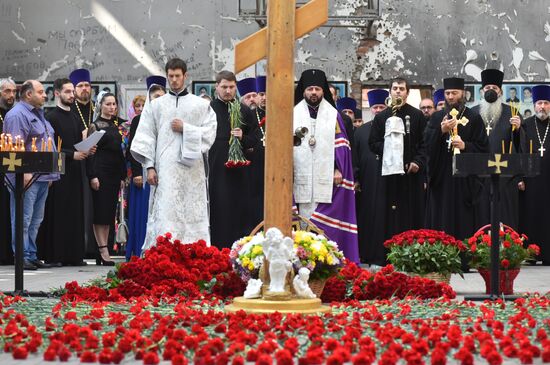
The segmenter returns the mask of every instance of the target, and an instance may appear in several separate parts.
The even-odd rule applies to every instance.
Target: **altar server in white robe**
[[[210,244],[207,189],[207,183],[203,155],[208,152],[215,139],[217,125],[216,116],[208,101],[188,93],[184,86],[187,75],[187,66],[183,60],[175,58],[168,61],[165,67],[170,88],[170,92],[145,105],[131,148],[132,155],[147,171],[147,180],[151,187],[147,231],[143,251],[157,244],[155,238],[170,231],[174,239],[178,239],[183,243],[191,243],[201,239]]]

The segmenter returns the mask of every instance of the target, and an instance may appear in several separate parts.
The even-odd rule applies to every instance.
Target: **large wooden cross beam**
[[[293,169],[293,137],[292,133],[294,98],[294,41],[328,21],[328,0],[313,0],[296,10],[295,0],[269,0],[267,13],[268,17],[267,27],[246,38],[235,46],[235,74],[240,72],[267,56],[267,64],[266,153],[265,166],[264,217],[265,229],[276,226],[286,235],[290,235],[292,218],[291,210],[292,204]]]

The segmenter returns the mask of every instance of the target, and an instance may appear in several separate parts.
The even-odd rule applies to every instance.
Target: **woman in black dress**
[[[94,233],[98,246],[99,254],[95,264],[113,266],[115,262],[110,259],[107,245],[110,226],[114,221],[115,217],[119,191],[126,177],[125,160],[121,146],[122,142],[122,137],[119,131],[118,121],[116,117],[117,103],[115,96],[111,93],[99,93],[96,109],[100,113],[88,130],[88,134],[98,131],[104,131],[105,133],[97,145],[97,152],[88,159],[87,172],[91,187],[94,211],[93,218],[93,225]]]

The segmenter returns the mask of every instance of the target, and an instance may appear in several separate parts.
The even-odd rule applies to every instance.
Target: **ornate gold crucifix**
[[[469,119],[464,116],[462,116],[458,121],[457,117],[459,113],[454,107],[449,113],[453,119],[454,119],[457,120],[457,126],[454,128],[451,134],[449,141],[449,149],[452,142],[452,140],[458,136],[458,125],[466,126],[468,124],[469,120]],[[460,149],[456,147],[455,147],[453,151],[454,154],[460,154]]]

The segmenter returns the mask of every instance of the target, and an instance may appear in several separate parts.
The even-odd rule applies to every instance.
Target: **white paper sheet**
[[[74,146],[77,151],[84,152],[88,152],[92,147],[98,143],[105,133],[104,129],[99,131],[95,131],[94,133],[84,140],[74,145]]]

